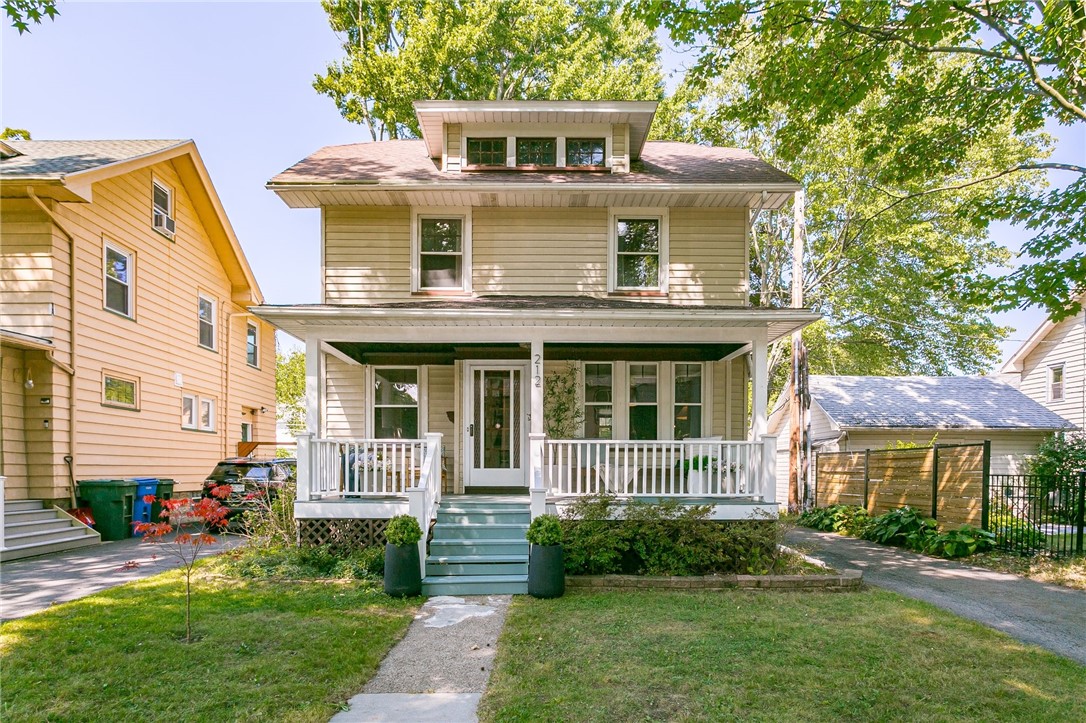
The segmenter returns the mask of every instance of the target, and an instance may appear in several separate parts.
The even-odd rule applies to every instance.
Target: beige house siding
[[[324,354],[325,406],[322,434],[348,439],[366,439],[366,395],[364,367],[344,361],[334,355]]]
[[[1079,427],[1086,430],[1086,309],[1078,314],[1055,325],[1038,345],[1024,360],[1019,387],[1022,392]],[[1052,401],[1049,395],[1049,368],[1060,364],[1064,365],[1064,400]]]
[[[471,269],[474,294],[547,295],[607,295],[609,211],[605,208],[499,208],[477,207],[471,210]],[[324,208],[323,270],[325,304],[365,303],[411,299],[411,208],[330,206]],[[747,304],[744,209],[673,208],[669,214],[669,300],[680,304]]]
[[[445,170],[455,172],[459,171],[461,166],[462,148],[462,128],[460,124],[445,124],[444,127],[446,135],[446,166]]]
[[[274,329],[260,320],[260,370],[246,365],[244,309],[231,301],[232,285],[172,161],[166,162],[94,183],[92,203],[52,205],[63,227],[75,236],[76,266],[77,332],[74,389],[76,405],[76,473],[78,479],[155,476],[175,478],[179,491],[195,491],[219,458],[235,455],[243,421],[253,423],[254,439],[274,441]],[[28,460],[33,457],[29,496],[47,498],[67,498],[67,472],[62,457],[68,453],[68,376],[53,367],[49,430],[39,430],[37,421],[27,418]],[[57,310],[48,326],[35,334],[55,340],[58,360],[68,362],[68,241],[49,223],[50,235],[35,232],[35,238],[52,238],[49,266],[36,274],[40,284],[50,283]],[[106,241],[134,254],[133,319],[104,309],[103,254]],[[152,177],[172,188],[177,233],[172,242],[151,228]],[[215,400],[215,432],[181,429],[181,394],[192,393]],[[103,372],[138,381],[138,411],[108,406],[103,403]],[[216,300],[216,351],[198,346],[197,291]],[[7,269],[12,248],[5,200],[2,251]],[[45,379],[35,378],[34,400],[46,394]],[[181,374],[181,386],[175,385],[175,374]],[[243,416],[242,409],[258,411]]]

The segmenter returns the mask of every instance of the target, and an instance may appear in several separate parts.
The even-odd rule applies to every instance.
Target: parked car
[[[245,511],[253,509],[256,505],[254,498],[259,495],[266,495],[273,500],[280,489],[293,482],[296,475],[296,460],[289,458],[270,460],[255,460],[248,458],[231,458],[220,461],[203,483],[203,497],[212,496],[212,488],[228,485],[231,491],[229,496],[222,499],[224,505],[229,508],[228,521],[238,517]]]

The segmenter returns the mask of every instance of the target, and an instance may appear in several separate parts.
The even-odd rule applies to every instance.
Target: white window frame
[[[469,294],[472,290],[472,215],[470,207],[428,207],[424,208],[412,208],[411,217],[411,289],[413,293],[440,294]],[[421,287],[421,222],[425,219],[448,219],[450,218],[460,218],[462,223],[462,245],[461,249],[462,265],[462,277],[460,286],[450,287]]]
[[[216,411],[217,403],[214,397],[206,397],[191,393],[182,393],[181,398],[181,428],[185,430],[212,432],[216,432]],[[209,405],[209,426],[202,423],[204,404]],[[185,412],[185,401],[192,401],[192,415],[186,419]]]
[[[203,292],[198,292],[197,315],[197,341],[199,347],[212,351],[217,351],[217,340],[218,326],[217,311],[218,304],[215,298]],[[204,322],[200,315],[201,301],[211,302],[211,336],[212,346],[203,345],[201,332]]]
[[[241,442],[248,442],[253,441],[253,432],[254,426],[252,422],[248,421],[241,422],[240,439]]]
[[[616,368],[624,362],[604,361],[580,361],[579,366],[579,391],[580,401],[583,411],[581,434],[587,439],[587,433],[588,407],[611,407],[611,435],[608,439],[617,439],[616,433],[617,429],[616,401],[617,397],[616,390]],[[587,399],[587,364],[600,365],[606,365],[610,367],[611,377],[611,402],[599,402]]]
[[[608,235],[608,292],[621,294],[625,293],[632,294],[644,293],[657,294],[667,294],[669,281],[669,210],[665,208],[609,208]],[[617,285],[618,258],[617,245],[618,241],[617,222],[627,220],[658,220],[660,227],[659,238],[658,285],[654,287],[621,287]]]
[[[1061,363],[1048,367],[1047,392],[1048,402],[1061,402],[1065,400],[1066,396],[1066,381],[1065,364]],[[1059,383],[1054,378],[1058,372],[1060,378]],[[1057,385],[1058,384],[1058,395],[1057,392]]]
[[[669,379],[671,394],[670,413],[668,423],[671,438],[675,438],[676,411],[679,406],[697,406],[701,412],[701,423],[697,434],[691,435],[692,439],[704,438],[708,433],[710,426],[708,417],[709,409],[708,396],[711,392],[711,388],[707,382],[709,366],[706,362],[682,361],[675,361],[669,363],[670,369]],[[687,365],[700,367],[700,400],[696,403],[677,402],[676,389],[677,378],[676,369],[677,365]]]
[[[247,365],[253,368],[260,369],[260,331],[259,324],[253,321],[247,321],[245,331],[245,356]],[[254,353],[252,362],[249,358],[249,329],[254,330]]]
[[[164,213],[166,217],[172,220],[174,219],[175,197],[174,190],[172,186],[153,176],[152,181],[152,228],[157,232],[171,239],[173,238],[174,234],[168,232],[154,227],[154,215],[157,213]],[[164,209],[155,202],[155,194],[154,192],[156,188],[160,189],[167,194],[167,204],[168,208]]]
[[[658,440],[662,438],[662,413],[667,407],[667,398],[671,395],[665,395],[661,389],[666,388],[662,362],[644,361],[625,362],[626,371],[624,378],[625,385],[624,394],[624,414],[626,429],[626,438],[632,440],[631,427],[631,413],[633,408],[637,406],[651,406],[656,408],[657,430],[655,438]],[[630,397],[631,369],[635,365],[656,367],[656,398],[654,402],[636,402]]]
[[[122,374],[104,370],[102,373],[102,406],[137,411],[140,409],[140,385],[138,377],[132,377]],[[107,394],[107,379],[128,383],[133,385],[133,396],[134,402],[130,404],[118,401],[108,399]]]
[[[136,254],[111,241],[104,241],[102,258],[103,294],[103,308],[110,312],[129,319],[135,319],[135,302]],[[127,293],[126,297],[128,312],[123,312],[108,306],[108,286],[110,279],[107,269],[109,250],[126,257],[127,261],[128,282],[117,281],[117,283],[124,283]]]
[[[428,384],[427,366],[423,365],[369,364],[365,367],[364,377],[366,393],[366,436],[371,439],[376,437],[375,421],[377,407],[388,408],[410,408],[405,405],[376,405],[375,383],[377,370],[398,369],[411,369],[416,371],[419,398],[417,407],[418,411],[418,433],[421,440],[428,431],[428,396],[427,392]]]

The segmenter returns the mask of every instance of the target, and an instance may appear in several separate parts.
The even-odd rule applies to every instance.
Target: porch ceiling
[[[364,364],[449,365],[458,360],[501,359],[529,359],[528,345],[516,344],[459,344],[342,342],[332,341],[329,345],[358,362]],[[544,358],[550,361],[714,361],[722,359],[742,349],[745,345],[741,343],[719,344],[701,344],[575,343],[546,343],[544,347]]]

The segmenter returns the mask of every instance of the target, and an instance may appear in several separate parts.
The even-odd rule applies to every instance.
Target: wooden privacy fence
[[[984,493],[988,485],[991,454],[989,441],[980,444],[962,445],[940,445],[925,448],[885,450],[867,450],[860,452],[819,453],[816,458],[816,505],[822,507],[837,504],[847,504],[865,507],[873,516],[908,505],[946,524],[960,524],[981,525],[984,509]]]

